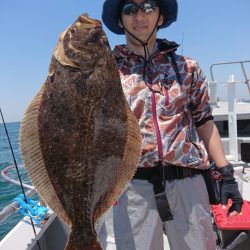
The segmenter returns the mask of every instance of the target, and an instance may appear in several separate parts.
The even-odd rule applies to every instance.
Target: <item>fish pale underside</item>
[[[21,122],[20,133],[20,149],[29,176],[40,196],[55,213],[69,225],[71,231],[65,249],[98,250],[102,248],[97,238],[95,224],[101,217],[114,203],[122,193],[133,176],[138,165],[141,153],[141,134],[137,119],[133,115],[124,96],[116,63],[100,21],[92,19],[86,14],[82,14],[67,30],[62,33],[53,53],[47,78],[41,88],[28,107]]]

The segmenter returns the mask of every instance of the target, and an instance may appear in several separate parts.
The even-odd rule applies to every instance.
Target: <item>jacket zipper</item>
[[[163,149],[161,137],[159,126],[157,118],[156,103],[155,94],[153,91],[151,96],[152,106],[152,111],[153,121],[155,129],[157,141],[158,151],[158,155],[159,161],[163,162]]]

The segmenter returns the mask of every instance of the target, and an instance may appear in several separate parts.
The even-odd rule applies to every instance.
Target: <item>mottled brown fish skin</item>
[[[21,149],[26,167],[33,183],[41,196],[48,204],[65,222],[71,226],[71,232],[66,249],[97,250],[102,249],[94,228],[94,224],[122,193],[135,171],[139,161],[141,152],[141,139],[140,130],[136,119],[129,108],[123,93],[116,64],[107,40],[99,21],[91,19],[86,15],[81,15],[74,24],[69,27],[62,35],[55,49],[50,65],[48,78],[40,91],[28,108],[22,122],[20,135]],[[39,159],[37,163],[35,168],[32,164],[32,159]],[[43,181],[37,176],[40,170]],[[31,144],[34,151],[29,150]]]

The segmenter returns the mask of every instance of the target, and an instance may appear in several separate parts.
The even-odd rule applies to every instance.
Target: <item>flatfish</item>
[[[32,182],[41,197],[53,211],[70,226],[70,233],[67,244],[65,249],[102,249],[97,237],[94,226],[100,218],[112,205],[123,192],[134,173],[139,162],[141,151],[141,136],[138,122],[131,111],[124,96],[120,81],[118,70],[107,39],[100,21],[92,19],[86,14],[82,14],[67,30],[62,33],[56,46],[50,64],[47,79],[28,107],[21,122],[20,135],[20,149],[27,171]]]

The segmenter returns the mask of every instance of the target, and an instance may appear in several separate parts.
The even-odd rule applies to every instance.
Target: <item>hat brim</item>
[[[104,5],[103,3],[102,20],[103,22],[108,29],[114,33],[119,34],[124,34],[124,30],[123,28],[119,26],[119,22],[121,7],[123,1],[121,0],[105,0]],[[159,0],[157,1],[160,6],[162,16],[163,14],[164,20],[162,25],[158,27],[160,29],[165,28],[171,25],[177,18],[178,9],[178,5],[176,0]]]

